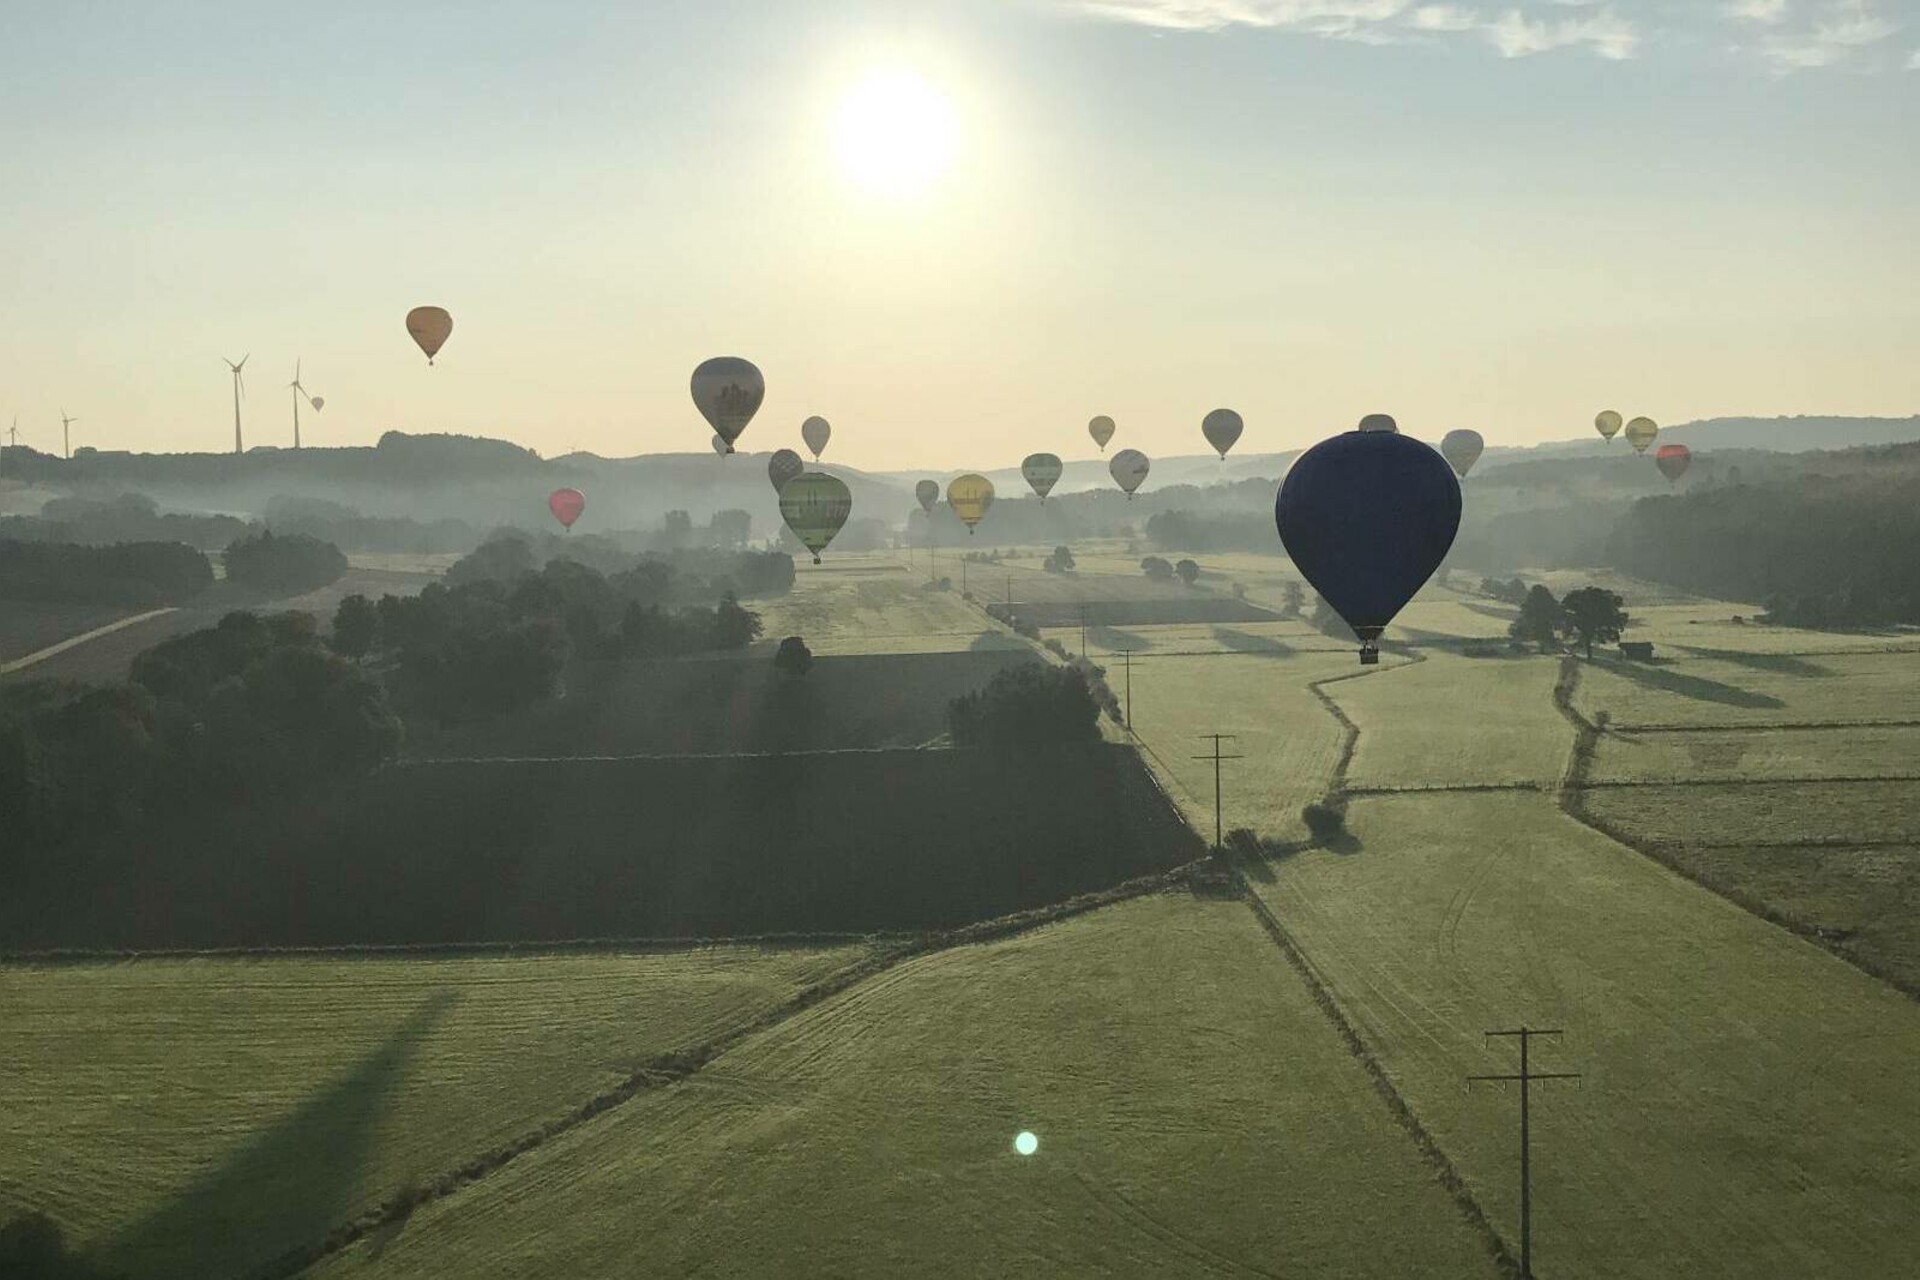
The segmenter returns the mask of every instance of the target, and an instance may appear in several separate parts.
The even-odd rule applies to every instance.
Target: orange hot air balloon
[[[451,316],[445,309],[435,306],[419,306],[410,311],[406,318],[407,331],[428,358],[430,366],[453,329]]]
[[[1660,447],[1656,452],[1655,459],[1657,467],[1670,483],[1676,482],[1683,475],[1690,465],[1691,453],[1687,445],[1670,444]]]
[[[561,488],[551,493],[548,503],[551,512],[562,525],[569,530],[584,511],[586,500],[582,492],[573,488]]]

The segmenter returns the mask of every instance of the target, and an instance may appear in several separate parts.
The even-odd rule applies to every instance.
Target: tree
[[[1075,742],[1097,740],[1100,708],[1089,688],[1086,676],[1076,668],[1033,662],[1003,669],[983,689],[951,701],[948,713],[949,729],[956,746],[985,746]]]
[[[1629,620],[1623,606],[1623,599],[1617,594],[1598,587],[1589,586],[1569,593],[1561,603],[1564,630],[1577,638],[1584,647],[1587,660],[1592,658],[1593,646],[1596,642],[1605,644],[1617,642]]]
[[[1070,573],[1075,569],[1076,563],[1071,549],[1064,545],[1058,545],[1044,563],[1043,567],[1047,572],[1062,573]]]
[[[691,517],[687,511],[677,509],[666,512],[663,522],[662,545],[670,548],[686,546],[689,542],[692,528]]]
[[[807,674],[814,662],[813,656],[801,636],[788,636],[779,643],[774,659],[774,667],[788,676],[803,677]]]
[[[1509,633],[1513,640],[1536,643],[1544,653],[1558,640],[1562,630],[1562,618],[1561,605],[1546,586],[1537,584],[1530,589],[1521,602],[1519,615],[1510,626]]]
[[[1164,558],[1157,556],[1147,556],[1141,560],[1140,565],[1144,574],[1151,579],[1161,580],[1172,579],[1174,572],[1173,565]]]
[[[760,615],[739,605],[734,596],[730,593],[722,599],[715,613],[714,647],[720,649],[743,649],[761,634],[763,627]]]
[[[712,540],[721,547],[736,548],[746,544],[751,534],[751,515],[747,510],[735,508],[716,511],[711,518],[709,527]]]
[[[369,598],[357,593],[344,597],[334,615],[331,645],[335,651],[351,659],[360,659],[372,648],[379,636],[380,620],[378,609]]]
[[[1195,561],[1189,558],[1183,558],[1174,567],[1174,572],[1187,586],[1191,587],[1196,583],[1200,573],[1199,567]]]
[[[223,556],[227,580],[238,586],[277,592],[306,591],[335,581],[347,571],[347,559],[335,545],[301,534],[277,536],[269,530],[254,536],[238,538],[229,546]]]
[[[1300,616],[1304,607],[1304,587],[1299,581],[1289,580],[1285,585],[1283,591],[1283,617],[1296,618]]]

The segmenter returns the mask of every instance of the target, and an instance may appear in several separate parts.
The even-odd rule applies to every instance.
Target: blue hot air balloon
[[[1362,639],[1361,663],[1378,663],[1377,639],[1385,628],[1442,563],[1457,533],[1462,507],[1460,484],[1448,463],[1429,445],[1401,434],[1363,429],[1334,436],[1311,448],[1294,463],[1276,499],[1276,523],[1287,552],[1305,578]]]

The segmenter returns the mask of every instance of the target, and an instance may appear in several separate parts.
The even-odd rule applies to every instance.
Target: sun
[[[932,187],[951,167],[959,142],[958,117],[950,100],[935,86],[916,73],[904,70],[881,70],[868,73],[850,87],[841,98],[835,124],[835,148],[841,168],[850,181],[871,194],[899,198],[918,197]]]

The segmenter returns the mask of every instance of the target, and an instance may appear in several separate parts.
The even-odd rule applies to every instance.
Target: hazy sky
[[[976,0],[972,3],[691,0],[663,4],[0,2],[0,431],[18,411],[22,442],[57,449],[61,407],[78,416],[76,443],[166,450],[230,448],[232,411],[223,357],[249,353],[248,441],[288,443],[293,360],[328,408],[306,424],[308,443],[371,443],[385,428],[505,435],[548,453],[705,449],[686,377],[708,354],[744,354],[765,370],[770,394],[742,447],[790,445],[810,412],[835,423],[830,459],[865,468],[1007,464],[1034,448],[1087,457],[1086,418],[1106,412],[1148,453],[1200,452],[1199,419],[1220,404],[1246,415],[1245,451],[1299,446],[1382,409],[1418,435],[1474,424],[1499,444],[1570,436],[1604,406],[1669,422],[1725,413],[1913,414],[1920,396],[1920,0],[1536,0],[1485,4],[1355,0]],[[423,301],[447,306],[457,327],[431,371],[403,333],[403,313]]]

